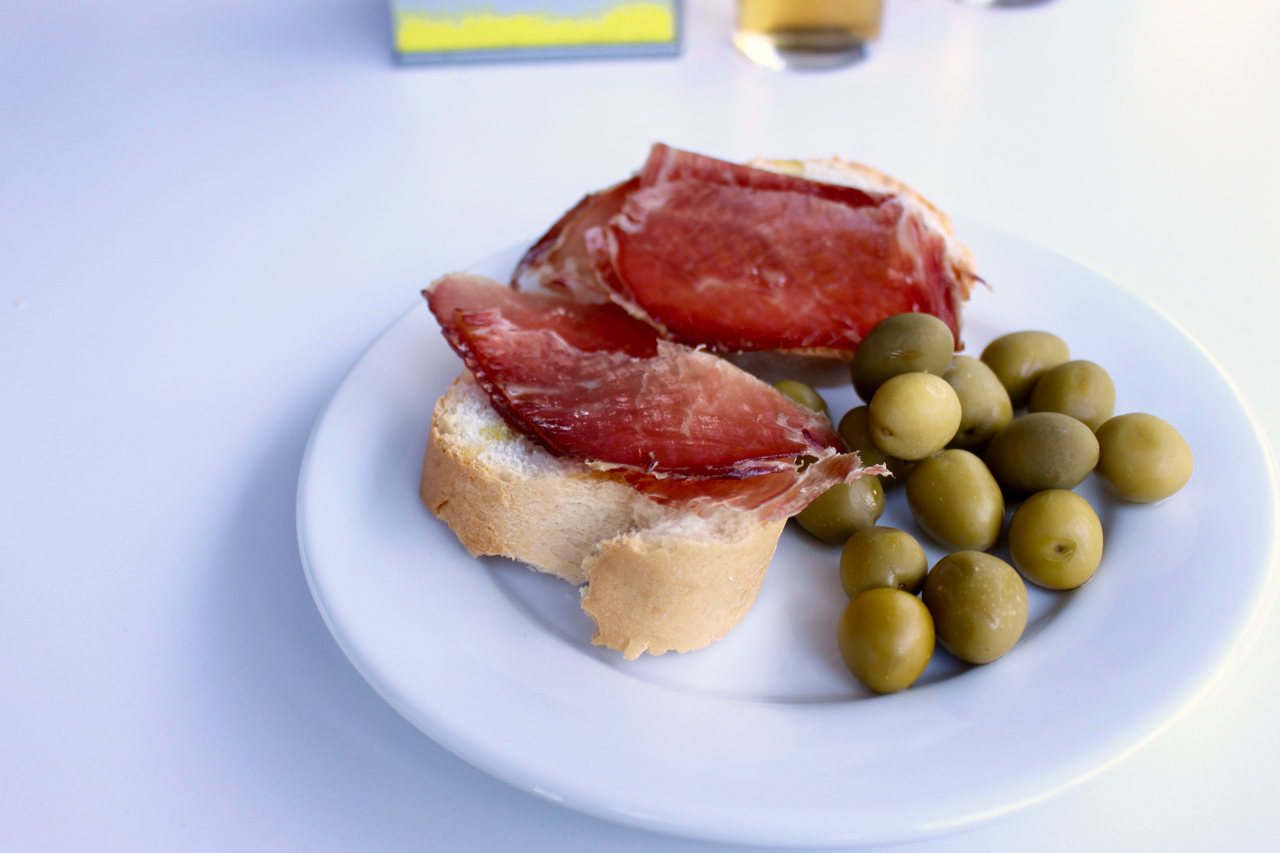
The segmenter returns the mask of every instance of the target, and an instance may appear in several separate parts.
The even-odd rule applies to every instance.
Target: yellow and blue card
[[[391,0],[396,53],[401,62],[430,63],[503,59],[673,55],[679,53],[679,0]]]

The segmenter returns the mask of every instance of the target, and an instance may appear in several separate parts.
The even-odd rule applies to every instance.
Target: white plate
[[[843,670],[834,642],[836,618],[845,601],[837,576],[838,552],[788,528],[755,607],[728,638],[700,652],[628,661],[591,643],[592,624],[577,606],[577,590],[500,558],[472,559],[418,500],[418,480],[432,406],[461,368],[423,304],[412,309],[375,342],[350,373],[316,426],[303,464],[298,495],[299,540],[312,592],[334,636],[359,671],[404,717],[461,758],[526,791],[600,817],[667,833],[729,842],[813,846],[887,842],[953,831],[1042,800],[1098,772],[1147,740],[1204,692],[1254,635],[1274,595],[1276,485],[1265,439],[1229,383],[1206,355],[1157,312],[1100,275],[1040,248],[980,227],[962,228],[995,292],[978,289],[966,313],[965,339],[971,354],[1005,331],[1044,327],[1067,339],[1075,356],[1104,364],[1117,384],[1118,412],[1148,411],[1177,425],[1196,453],[1196,471],[1184,491],[1157,506],[1119,505],[1090,479],[1079,488],[1100,512],[1107,538],[1104,562],[1092,582],[1070,594],[1032,590],[1031,624],[1017,648],[992,666],[969,668],[939,650],[921,682],[902,694],[872,698]],[[897,489],[881,522],[918,532]],[[521,252],[514,249],[475,268],[503,280]],[[837,415],[856,403],[851,389],[825,391]]]

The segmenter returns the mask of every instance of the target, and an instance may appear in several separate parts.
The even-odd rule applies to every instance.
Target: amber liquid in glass
[[[734,41],[739,50],[757,64],[778,69],[817,69],[837,67],[855,62],[865,57],[868,45],[879,36],[882,0],[738,0],[738,18]]]

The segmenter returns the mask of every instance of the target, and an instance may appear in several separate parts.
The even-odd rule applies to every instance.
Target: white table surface
[[[748,66],[728,45],[732,6],[724,0],[688,0],[686,52],[678,59],[396,69],[383,0],[187,0],[183,2],[0,3],[0,661],[0,848],[17,850],[706,851],[734,849],[645,833],[575,814],[486,777],[416,732],[364,683],[330,638],[305,587],[294,535],[295,478],[310,426],[349,366],[429,280],[538,233],[582,194],[630,172],[655,139],[728,158],[840,155],[872,164],[912,184],[940,206],[1052,248],[1097,269],[1153,303],[1213,354],[1256,412],[1273,446],[1280,444],[1280,411],[1273,372],[1280,280],[1274,265],[1280,224],[1280,4],[1265,0],[1061,0],[1025,10],[979,10],[940,0],[889,0],[884,37],[870,62],[835,74],[783,76]],[[1054,800],[965,834],[902,846],[901,851],[1271,850],[1280,838],[1280,616],[1272,615],[1252,647],[1208,696],[1127,760]]]

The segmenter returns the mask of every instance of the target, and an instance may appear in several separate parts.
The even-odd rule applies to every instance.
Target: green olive
[[[1009,529],[1009,547],[1014,564],[1026,578],[1042,587],[1058,590],[1075,589],[1091,578],[1100,564],[1103,550],[1103,530],[1097,515],[1085,499],[1073,492],[1064,490],[1046,490],[1035,494],[1024,501],[1014,513]]]
[[[961,421],[961,404],[955,392],[941,377],[925,373],[909,373],[892,377],[884,383],[872,398],[869,417],[872,439],[883,452],[902,459],[915,461],[926,458],[944,447],[955,435]]]
[[[1090,361],[1078,360],[1063,363],[1049,370],[1037,381],[1028,403],[1028,412],[1056,412],[1079,419],[1094,432],[1115,413],[1115,387],[1105,369]]]
[[[843,544],[857,530],[874,525],[884,511],[884,493],[877,476],[865,475],[851,483],[838,483],[819,496],[795,517],[797,522],[807,531],[828,544]]]
[[[1099,443],[1087,426],[1072,417],[1057,413],[1043,412],[1026,415],[1015,419],[991,440],[984,453],[984,460],[1000,486],[1013,495],[1024,495],[1048,489],[1072,489],[1086,478],[1099,459]]]
[[[1013,647],[1021,636],[1026,624],[1028,602],[1025,584],[1013,567],[996,557],[976,551],[962,551],[943,557],[927,575],[923,591],[923,601],[933,618],[939,642],[955,656],[970,663],[983,664],[999,659]]]
[[[985,363],[973,357],[957,354],[953,358],[951,367],[942,377],[955,390],[961,404],[961,422],[957,432],[947,447],[980,452],[992,438],[1013,419],[1012,405],[1008,393],[995,374]]]
[[[894,693],[910,687],[925,670],[932,656],[935,643],[934,625],[929,612],[915,595],[897,589],[875,588],[862,593],[848,603],[839,620],[837,631],[838,647],[846,666],[863,684],[876,693]]]
[[[984,551],[993,546],[999,537],[1004,517],[1004,502],[1000,487],[981,459],[968,451],[952,449],[940,452],[919,463],[908,477],[906,488],[907,500],[917,524],[943,548],[953,551]]]
[[[904,590],[914,595],[919,593],[928,569],[927,557],[922,547],[910,534],[893,528],[873,526],[856,531],[844,546],[840,561],[840,577],[843,588],[850,600],[870,588],[887,588]]]
[[[874,443],[870,429],[868,406],[860,406],[848,411],[839,423],[838,432],[849,448],[858,453],[863,466],[882,464],[888,468],[891,476],[882,479],[882,485],[887,489],[901,484],[912,467],[913,463],[890,456],[879,449]]]
[[[773,387],[781,393],[800,405],[812,410],[829,416],[828,406],[820,394],[807,384],[792,380],[784,380],[773,383]]]
[[[1036,331],[1025,331],[1005,335],[990,343],[983,351],[981,360],[989,366],[1006,389],[1015,408],[1025,405],[1037,380],[1048,370],[1070,359],[1068,345],[1060,338],[1048,332]]]
[[[1186,441],[1174,427],[1160,418],[1148,414],[1134,413],[1114,417],[1102,425],[1097,431],[1100,453],[1097,469],[1099,476],[1106,480],[1120,497],[1126,500],[1145,503],[1162,500],[1179,491],[1191,477],[1194,459]]]
[[[902,313],[885,319],[872,328],[858,344],[851,370],[854,389],[863,401],[870,401],[879,387],[891,377],[907,373],[922,372],[940,376],[947,371],[955,346],[955,338],[945,323],[932,315],[921,313]]]

